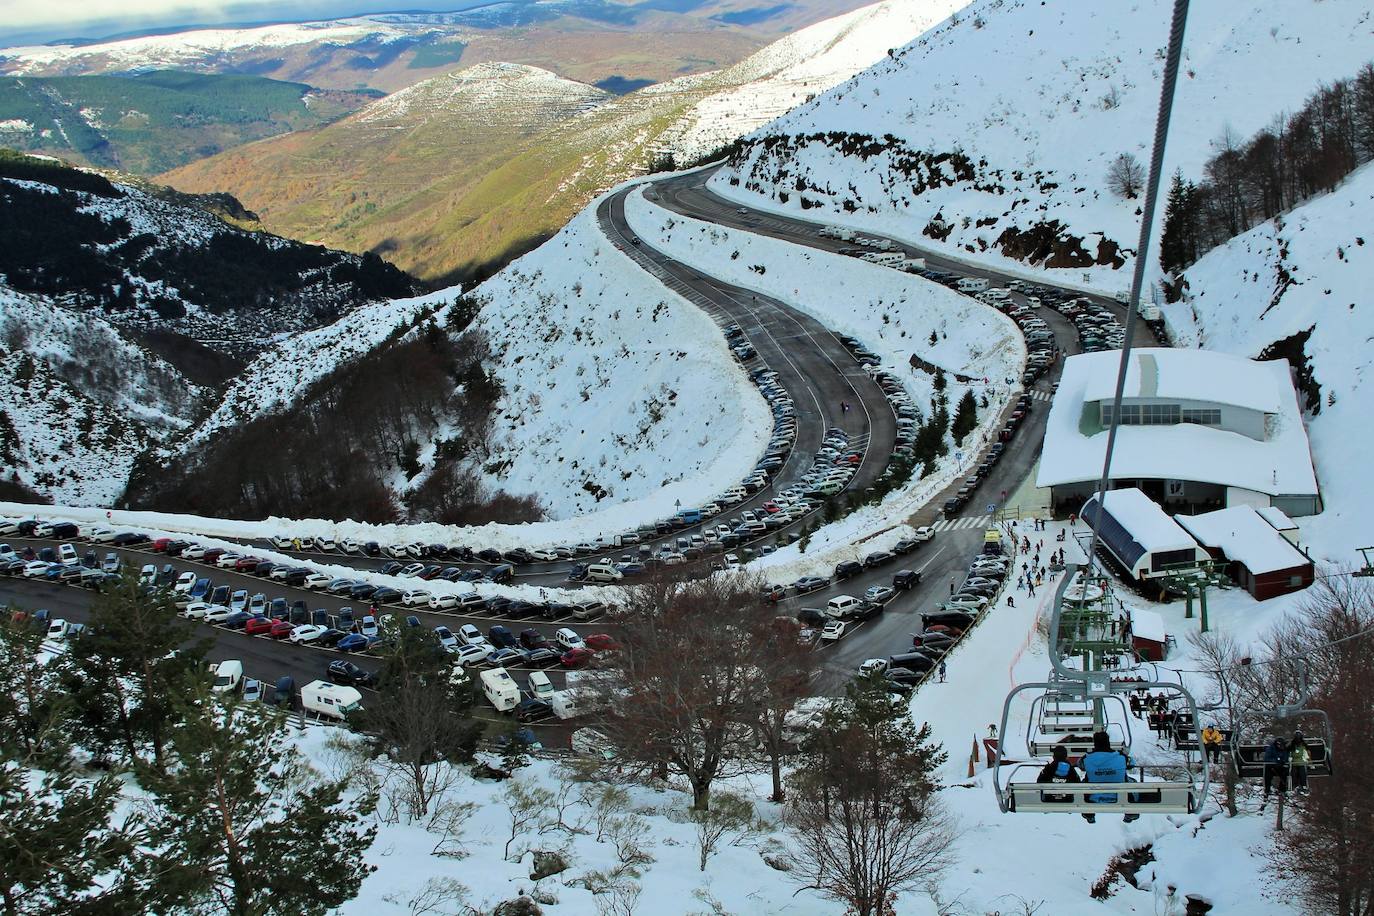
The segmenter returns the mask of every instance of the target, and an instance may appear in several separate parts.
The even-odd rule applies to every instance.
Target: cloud
[[[211,25],[271,21],[303,21],[419,7],[459,9],[476,5],[472,0],[451,0],[430,4],[394,0],[390,3],[361,0],[237,0],[227,3],[210,0],[41,0],[0,0],[0,44],[11,45],[23,42],[41,42],[64,38],[95,38],[129,31],[190,25]]]

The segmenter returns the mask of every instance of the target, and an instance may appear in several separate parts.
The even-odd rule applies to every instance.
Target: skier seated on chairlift
[[[1124,753],[1111,747],[1108,734],[1102,730],[1093,734],[1093,750],[1082,758],[1081,765],[1084,771],[1084,781],[1088,783],[1123,783],[1128,781],[1127,774],[1128,760]],[[1090,803],[1114,804],[1118,798],[1117,793],[1094,793],[1086,796],[1086,800]],[[1140,815],[1132,812],[1124,815],[1123,822],[1129,823],[1138,819]],[[1095,823],[1096,815],[1092,813],[1083,813],[1083,818],[1090,823]]]
[[[1037,783],[1076,784],[1082,782],[1076,769],[1068,759],[1067,747],[1056,745],[1052,751],[1052,760],[1043,767],[1037,778]],[[1069,803],[1073,801],[1073,795],[1042,793],[1042,799],[1047,802]]]

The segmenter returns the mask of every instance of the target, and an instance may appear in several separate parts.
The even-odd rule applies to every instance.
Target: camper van
[[[573,718],[583,714],[586,710],[583,702],[585,698],[582,691],[568,690],[554,692],[549,701],[555,715],[562,720]]]
[[[316,680],[304,686],[301,691],[302,705],[307,712],[342,721],[349,714],[361,709],[362,694],[355,688],[331,683],[323,680]]]
[[[481,672],[480,676],[483,693],[496,709],[501,712],[507,712],[515,708],[521,700],[521,693],[517,683],[512,678],[504,667]]]
[[[975,277],[965,277],[958,281],[957,288],[959,292],[972,294],[982,292],[990,288],[991,284],[987,278]]]

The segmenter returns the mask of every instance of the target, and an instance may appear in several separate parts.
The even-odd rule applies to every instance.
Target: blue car
[[[361,651],[365,649],[371,644],[369,639],[365,636],[354,633],[346,636],[336,644],[336,648],[342,652],[348,652]]]

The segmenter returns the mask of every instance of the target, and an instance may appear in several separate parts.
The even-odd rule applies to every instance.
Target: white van
[[[237,690],[243,678],[243,666],[240,660],[227,660],[219,663],[214,668],[211,688],[214,693],[228,693]]]
[[[571,734],[571,747],[574,752],[585,755],[599,757],[606,761],[613,760],[616,755],[612,743],[608,737],[603,733],[591,728],[579,728]]]
[[[515,708],[521,700],[521,694],[518,685],[503,667],[481,672],[480,676],[483,692],[486,697],[499,712],[506,712]]]
[[[623,573],[612,564],[603,562],[590,565],[587,570],[586,579],[592,582],[617,582],[623,579]]]
[[[528,687],[531,695],[536,699],[547,701],[557,692],[547,674],[542,671],[533,671],[528,677]]]
[[[58,546],[58,556],[61,563],[68,564],[76,564],[80,559],[74,546],[68,543],[64,543]]]
[[[362,694],[355,688],[334,684],[321,680],[317,680],[305,685],[301,690],[302,706],[307,712],[342,721],[349,714],[361,709]]]
[[[859,599],[848,595],[840,595],[829,599],[826,608],[826,615],[834,619],[842,619],[852,614],[860,605]]]
[[[976,277],[964,277],[959,280],[957,286],[958,291],[962,293],[978,293],[988,289],[991,285],[990,281],[986,278]]]
[[[555,714],[559,719],[564,720],[577,717],[585,712],[582,703],[584,698],[581,691],[565,690],[555,692],[550,699],[550,703]]]

